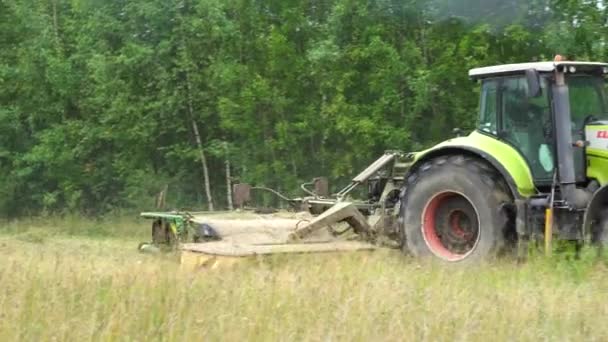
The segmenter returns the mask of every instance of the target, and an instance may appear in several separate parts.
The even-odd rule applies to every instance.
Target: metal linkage
[[[389,151],[384,154],[373,163],[352,179],[351,183],[336,194],[338,201],[342,200],[346,196],[354,189],[361,184],[367,180],[375,174],[381,169],[385,167],[388,163],[392,162],[398,156],[402,155],[402,152],[396,151]]]

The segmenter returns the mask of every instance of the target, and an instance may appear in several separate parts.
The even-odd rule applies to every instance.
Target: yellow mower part
[[[551,256],[552,252],[552,246],[553,224],[553,209],[551,208],[547,208],[545,214],[545,228],[544,232],[545,252],[546,256]]]

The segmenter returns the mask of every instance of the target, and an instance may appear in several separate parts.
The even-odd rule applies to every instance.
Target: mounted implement
[[[284,197],[295,209],[307,212],[305,216],[293,214],[290,218],[257,216],[242,234],[231,231],[244,224],[201,214],[173,213],[143,213],[142,216],[153,219],[153,242],[141,247],[176,246],[207,255],[222,255],[221,249],[237,251],[233,256],[273,253],[372,249],[380,245],[398,246],[406,253],[421,257],[433,257],[446,262],[473,261],[492,257],[505,250],[525,247],[528,241],[544,241],[548,253],[554,238],[572,241],[579,245],[586,242],[601,246],[608,242],[608,95],[605,90],[605,78],[608,73],[608,64],[564,61],[558,58],[553,62],[514,64],[473,69],[469,73],[471,78],[481,83],[480,109],[477,129],[467,136],[450,139],[427,150],[415,153],[388,151],[353,179],[350,184],[333,196],[327,196],[327,182],[321,178],[301,187],[309,196],[292,199]],[[270,190],[239,183],[234,189],[235,201],[242,206],[246,203],[252,190]],[[353,189],[367,185],[367,197],[361,201],[352,198]],[[270,230],[272,238],[257,239]]]
[[[203,254],[203,263],[212,262],[215,266],[220,256],[224,259],[270,254],[286,253],[335,252],[347,251],[372,250],[378,247],[374,244],[379,236],[394,236],[398,229],[396,205],[399,201],[399,190],[403,185],[403,175],[411,164],[414,155],[395,151],[389,151],[353,179],[350,184],[333,197],[326,197],[314,191],[308,190],[305,186],[316,184],[316,190],[325,188],[324,179],[317,179],[311,183],[302,186],[310,196],[290,199],[280,195],[301,211],[300,213],[287,213],[259,215],[250,212],[232,213],[194,213],[182,212],[160,213],[149,212],[140,214],[142,217],[152,219],[152,242],[140,244],[140,250],[147,251],[160,249],[171,250],[179,247],[182,251]],[[236,206],[242,207],[250,197],[250,190],[269,190],[265,188],[253,188],[246,184],[237,184],[234,189]],[[368,184],[370,197],[366,200],[354,200],[348,195],[361,184]]]

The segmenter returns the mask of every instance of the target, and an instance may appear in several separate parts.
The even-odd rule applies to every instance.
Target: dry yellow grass
[[[136,252],[137,240],[147,237],[147,225],[139,221],[123,220],[113,223],[69,219],[63,220],[32,221],[4,224],[0,230],[0,341],[70,340],[75,341],[104,340],[215,340],[230,341],[253,340],[370,340],[428,341],[608,340],[608,272],[603,263],[587,258],[581,261],[569,262],[560,257],[549,260],[542,259],[518,265],[506,260],[497,264],[469,267],[445,267],[417,262],[392,251],[368,253],[285,256],[251,260],[227,269],[211,271],[187,272],[181,270],[173,257],[142,255]],[[92,233],[98,230],[108,232],[122,238]],[[78,226],[85,236],[69,235],[78,232]]]

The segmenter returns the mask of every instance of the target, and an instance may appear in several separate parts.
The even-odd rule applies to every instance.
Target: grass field
[[[563,256],[534,260],[522,265],[506,260],[490,265],[448,268],[430,264],[422,264],[389,250],[370,253],[313,255],[264,258],[244,262],[227,269],[192,272],[182,270],[173,256],[141,255],[136,250],[137,243],[148,239],[148,223],[129,218],[112,221],[91,221],[77,218],[22,220],[0,225],[0,341],[85,340],[214,340],[231,341],[254,340],[372,340],[427,341],[608,340],[608,270],[604,263],[589,257],[573,262],[566,261]]]

